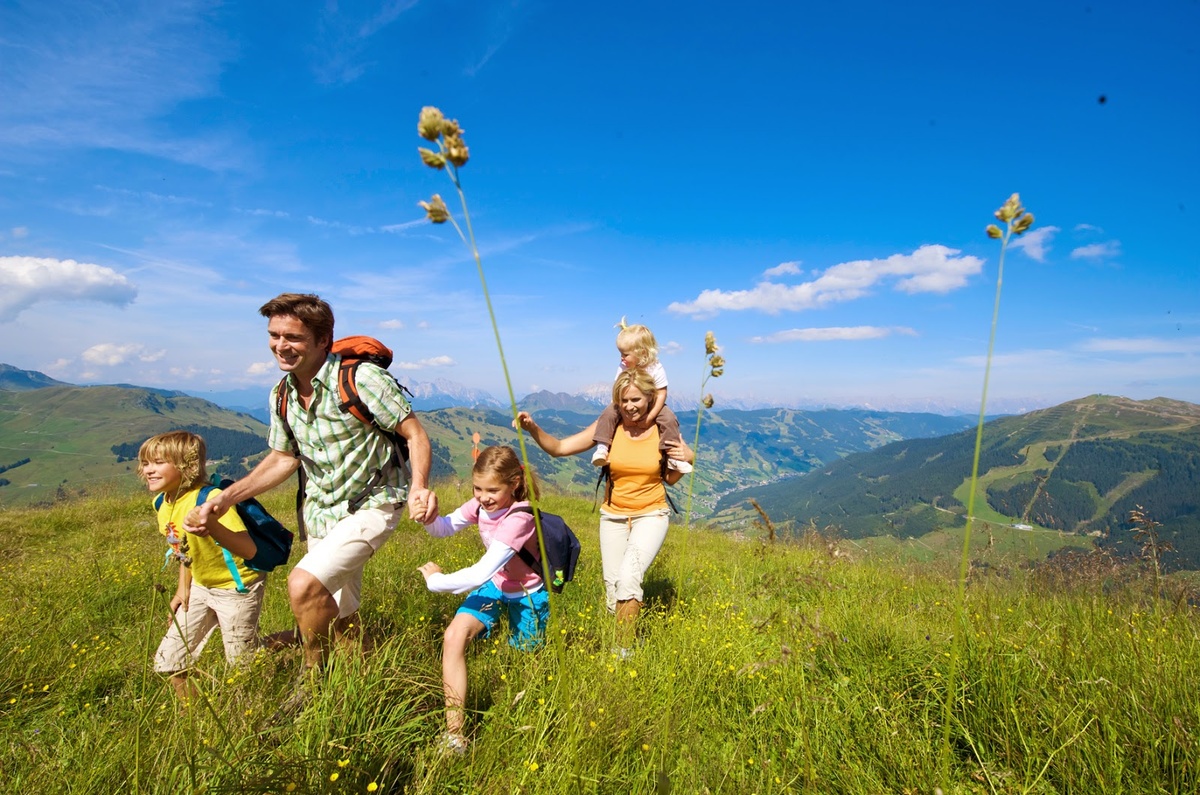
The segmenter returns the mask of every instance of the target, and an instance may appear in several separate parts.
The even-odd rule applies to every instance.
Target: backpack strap
[[[339,410],[349,414],[380,433],[390,448],[390,454],[386,463],[375,470],[363,490],[348,500],[348,511],[351,515],[357,512],[377,488],[387,483],[394,473],[405,466],[407,459],[407,441],[392,429],[385,428],[377,422],[373,414],[360,396],[356,380],[357,369],[363,360],[340,355],[337,379],[339,400],[338,405]],[[302,455],[294,432],[287,418],[287,376],[283,376],[276,391],[275,411],[292,446],[295,455],[302,463],[311,463],[310,459]],[[307,477],[303,464],[299,469],[296,507],[298,532],[301,541],[305,541],[307,537],[303,514]],[[392,376],[402,394],[413,396],[411,392]]]
[[[666,451],[661,451],[660,466],[660,479],[663,484],[664,491],[664,495],[673,513],[679,514],[679,510],[671,497],[669,489],[669,485],[666,480],[666,476],[668,468],[668,457]]]
[[[154,497],[153,504],[156,514],[156,524],[157,522],[157,513],[161,508],[165,499],[165,493],[160,492]],[[173,549],[168,541],[163,563],[162,570],[165,570],[171,559],[173,551]]]
[[[233,558],[232,554],[220,544],[216,545],[221,549],[226,565],[229,570],[237,592],[243,594],[248,591],[241,577],[236,563]],[[197,507],[204,503],[215,486],[211,485],[205,485],[200,488],[196,503]]]
[[[517,550],[517,554],[524,563],[541,577],[543,576],[540,565],[539,559],[530,552],[527,547],[523,545],[521,549]],[[528,513],[534,517],[536,522],[538,516],[531,506],[515,507],[512,512]],[[536,532],[534,537],[536,540]]]
[[[303,514],[303,507],[305,498],[307,475],[303,465],[304,459],[300,452],[300,448],[294,432],[287,418],[287,386],[288,376],[284,375],[276,390],[275,412],[280,421],[290,443],[295,457],[301,461],[297,474],[298,482],[296,497],[296,510],[298,534],[301,541],[306,541],[307,537]]]
[[[389,446],[390,454],[385,464],[375,470],[362,491],[348,500],[348,513],[355,514],[378,487],[386,484],[395,472],[403,469],[407,461],[407,441],[393,429],[382,426],[360,396],[356,380],[357,371],[363,360],[342,356],[339,364],[338,375],[339,410],[353,416],[378,432]],[[407,393],[411,398],[411,393],[385,369],[381,367],[395,382],[402,394]]]
[[[340,363],[338,374],[339,409],[344,413],[349,413],[364,423],[372,425],[377,425],[373,414],[360,396],[355,378],[361,359],[348,359],[343,356]]]

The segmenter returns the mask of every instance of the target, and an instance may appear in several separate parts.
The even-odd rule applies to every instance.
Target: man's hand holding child
[[[188,532],[200,536],[209,535],[208,526],[210,519],[217,519],[225,513],[227,509],[223,504],[219,495],[211,500],[195,507],[186,515],[184,522],[184,529]]]
[[[431,490],[420,487],[411,487],[410,489],[407,503],[410,517],[414,521],[420,524],[425,524],[430,522],[438,516],[438,504],[436,494]]]

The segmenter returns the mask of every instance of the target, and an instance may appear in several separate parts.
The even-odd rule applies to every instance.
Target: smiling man
[[[405,502],[412,520],[422,524],[438,515],[436,496],[427,488],[432,454],[429,439],[394,378],[384,369],[365,361],[356,368],[355,381],[361,398],[379,425],[393,430],[408,442],[409,467],[392,466],[392,443],[374,426],[341,409],[337,382],[341,358],[332,352],[334,316],[330,305],[316,295],[286,293],[264,304],[259,311],[268,321],[269,346],[284,377],[271,393],[272,412],[267,457],[247,476],[192,512],[186,525],[203,524],[210,512],[219,516],[236,503],[279,485],[301,466],[307,482],[302,513],[309,540],[308,550],[288,577],[289,596],[304,648],[305,668],[293,694],[281,706],[276,718],[289,718],[305,706],[333,638],[341,636],[357,624],[364,564],[392,535]],[[285,409],[286,421],[278,414],[281,404]]]

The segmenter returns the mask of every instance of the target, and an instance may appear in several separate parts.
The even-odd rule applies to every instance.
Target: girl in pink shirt
[[[471,525],[477,525],[486,550],[477,563],[449,574],[431,561],[419,567],[431,592],[468,594],[444,634],[443,671],[447,730],[440,742],[445,751],[461,754],[466,750],[464,703],[467,682],[466,649],[471,640],[482,633],[487,638],[503,611],[508,617],[510,645],[522,650],[535,650],[543,644],[549,613],[549,600],[540,574],[525,563],[518,553],[527,548],[535,559],[538,555],[536,527],[527,499],[530,491],[538,495],[532,472],[525,472],[515,451],[508,446],[492,446],[482,450],[472,470],[474,497],[447,516],[438,516],[425,526],[429,535],[447,537]]]

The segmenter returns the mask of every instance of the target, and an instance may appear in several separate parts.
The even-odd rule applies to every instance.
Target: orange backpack
[[[381,426],[359,395],[355,377],[359,364],[369,361],[389,374],[402,392],[412,398],[412,393],[387,370],[393,360],[393,351],[378,340],[369,336],[357,335],[334,340],[330,351],[341,357],[337,378],[339,398],[338,408],[378,431],[389,443],[391,454],[387,463],[375,471],[364,490],[350,499],[348,503],[349,513],[354,514],[378,486],[387,482],[393,472],[406,466],[408,459],[408,441],[393,429]],[[277,388],[275,410],[298,458],[303,462],[307,459],[299,453],[299,447],[287,417],[286,375]],[[296,503],[298,524],[301,541],[306,538],[302,512],[307,477],[303,466],[298,471],[299,484]]]

